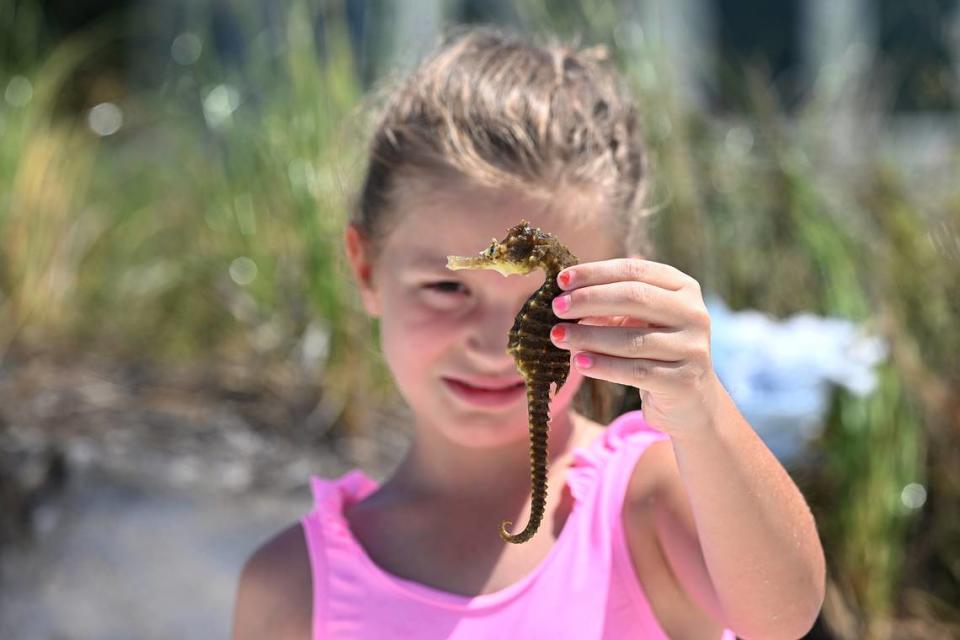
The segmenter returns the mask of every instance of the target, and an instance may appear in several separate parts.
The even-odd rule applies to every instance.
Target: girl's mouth
[[[486,389],[474,386],[459,380],[448,378],[443,378],[444,383],[453,394],[461,400],[471,405],[487,407],[503,407],[508,406],[522,398],[525,394],[525,386],[523,382],[497,389]]]

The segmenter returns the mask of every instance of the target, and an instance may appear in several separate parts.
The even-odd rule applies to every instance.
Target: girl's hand
[[[556,346],[571,350],[574,366],[585,375],[635,387],[640,391],[645,419],[652,425],[672,436],[691,433],[710,425],[720,383],[713,369],[710,354],[710,320],[698,281],[669,265],[637,258],[628,258],[577,264],[558,273],[558,283],[565,291],[553,300],[553,311],[559,317],[574,322],[556,324],[550,337]]]

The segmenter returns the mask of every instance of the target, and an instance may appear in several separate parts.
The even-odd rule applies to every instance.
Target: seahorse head
[[[493,238],[491,244],[477,256],[468,257],[458,256],[448,256],[447,268],[452,270],[465,269],[489,269],[497,271],[505,276],[516,274],[524,275],[541,266],[541,261],[547,244],[552,237],[537,228],[532,228],[526,220],[521,220],[520,224],[509,229],[505,238],[501,241]]]

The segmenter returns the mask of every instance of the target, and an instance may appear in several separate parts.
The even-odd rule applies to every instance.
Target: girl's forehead
[[[583,262],[602,260],[617,257],[620,251],[617,234],[612,225],[612,217],[571,200],[546,203],[506,193],[495,193],[479,190],[463,189],[458,191],[446,190],[436,193],[433,199],[421,199],[397,212],[400,218],[391,235],[392,252],[405,263],[421,265],[437,262],[444,268],[447,255],[473,255],[485,249],[492,239],[503,240],[509,228],[523,220],[555,236]]]

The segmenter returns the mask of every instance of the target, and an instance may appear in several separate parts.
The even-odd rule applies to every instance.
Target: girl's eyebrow
[[[406,265],[410,268],[437,271],[446,271],[446,256],[432,256],[423,254],[413,256]]]

